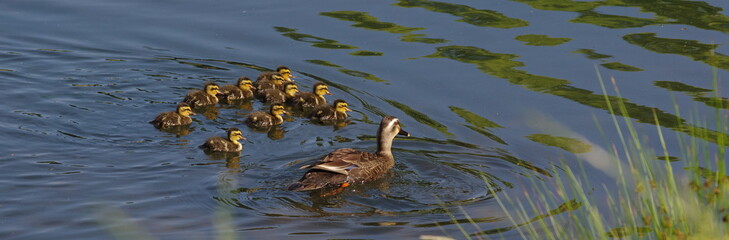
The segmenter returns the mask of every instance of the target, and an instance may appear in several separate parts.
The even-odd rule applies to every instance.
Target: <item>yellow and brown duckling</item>
[[[319,82],[313,85],[312,92],[298,92],[291,102],[291,105],[295,108],[293,109],[302,110],[314,108],[323,105],[327,104],[326,98],[325,100],[324,95],[332,95],[329,91],[328,87],[324,82]]]
[[[261,73],[257,79],[257,81],[262,79],[266,79],[270,78],[272,74],[277,73],[281,74],[285,81],[293,81],[294,75],[292,75],[291,71],[288,67],[284,66],[278,66],[275,72],[265,72]]]
[[[188,103],[179,103],[176,108],[176,111],[165,112],[158,115],[157,114],[156,118],[149,122],[158,128],[165,128],[175,126],[182,126],[191,124],[192,122],[190,115],[195,115],[190,107]]]
[[[281,74],[277,73],[273,73],[268,79],[260,79],[253,83],[255,89],[254,93],[257,98],[264,98],[265,91],[270,89],[274,89],[283,90],[283,84],[285,81]]]
[[[348,106],[347,102],[341,99],[336,99],[332,105],[326,105],[318,107],[311,112],[310,119],[316,121],[323,123],[331,123],[346,120],[348,116],[347,112],[352,110]]]
[[[189,104],[192,107],[198,107],[214,105],[218,103],[218,99],[216,95],[217,95],[219,91],[219,87],[216,83],[208,82],[204,86],[202,90],[193,91],[186,96],[182,102]]]
[[[248,77],[242,76],[238,78],[238,79],[235,85],[227,85],[220,88],[218,95],[220,99],[225,99],[229,102],[231,101],[245,99],[249,99],[253,98],[253,92],[255,89],[252,84],[252,81]]]
[[[397,118],[390,116],[386,116],[382,120],[377,133],[377,152],[373,153],[361,151],[349,148],[338,149],[330,153],[314,164],[301,167],[301,169],[311,169],[299,180],[289,185],[287,190],[296,191],[304,191],[313,190],[326,187],[340,187],[334,191],[340,191],[345,187],[355,183],[360,183],[377,179],[386,174],[394,165],[394,159],[391,149],[392,143],[396,135],[401,135],[410,136],[407,132],[403,131]]]
[[[277,103],[282,104],[292,100],[299,91],[298,88],[294,82],[285,82],[283,85],[283,90],[275,89],[267,89],[264,93],[263,101],[267,104],[275,104]]]
[[[273,126],[283,124],[283,119],[282,114],[286,113],[284,106],[281,104],[272,104],[269,112],[259,111],[254,112],[249,115],[246,120],[247,125],[253,128],[268,128]]]
[[[222,152],[239,152],[243,150],[243,147],[239,140],[246,140],[246,138],[242,136],[242,132],[238,128],[232,127],[227,130],[227,137],[222,137],[218,136],[212,137],[207,139],[204,144],[199,147],[207,151]]]

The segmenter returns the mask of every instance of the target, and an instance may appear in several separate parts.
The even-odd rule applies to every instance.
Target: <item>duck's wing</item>
[[[345,148],[343,149],[338,149],[331,153],[326,156],[315,165],[307,166],[303,166],[306,168],[317,169],[341,174],[348,175],[350,170],[360,167],[356,164],[360,161],[364,153],[360,151],[349,148]]]

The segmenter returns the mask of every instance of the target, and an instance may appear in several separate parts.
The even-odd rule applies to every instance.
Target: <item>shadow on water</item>
[[[481,27],[512,28],[528,26],[528,22],[524,20],[508,17],[503,14],[493,10],[477,9],[464,5],[443,2],[422,0],[401,0],[394,4],[396,6],[408,8],[413,8],[417,7],[426,9],[435,12],[446,13],[462,18],[456,21],[458,21]]]
[[[623,39],[629,43],[639,46],[647,50],[659,53],[680,55],[688,57],[695,61],[703,62],[708,65],[723,69],[729,70],[729,56],[714,52],[715,49],[721,45],[715,44],[705,44],[695,40],[673,39],[656,37],[656,33],[637,33],[623,36]]]
[[[675,92],[681,92],[691,96],[693,100],[699,102],[703,103],[708,106],[715,108],[720,108],[729,109],[729,98],[720,97],[716,97],[706,96],[714,93],[714,91],[710,89],[707,89],[691,86],[687,84],[679,82],[667,81],[656,81],[653,85]]]
[[[404,42],[415,42],[433,44],[444,43],[449,41],[445,39],[433,38],[426,38],[424,34],[414,34],[410,32],[426,29],[424,28],[420,28],[406,27],[395,24],[396,23],[382,22],[365,12],[349,11],[336,11],[332,12],[322,12],[321,15],[331,17],[342,20],[354,22],[357,23],[351,26],[374,31],[382,31],[401,35],[400,40]]]
[[[339,43],[339,41],[297,32],[297,29],[278,26],[273,28],[278,32],[282,33],[281,35],[289,38],[295,41],[311,43],[313,47],[328,49],[359,49],[359,47]],[[380,52],[361,50],[349,53],[350,55],[359,56],[381,56],[385,53]]]
[[[610,110],[606,99],[614,106],[618,106],[618,103],[624,104],[627,110],[627,115],[642,123],[655,124],[654,112],[663,127],[668,127],[678,132],[682,132],[715,143],[719,137],[729,140],[729,136],[723,133],[692,125],[678,116],[666,112],[659,109],[636,104],[628,100],[612,96],[607,96],[596,94],[591,91],[570,86],[567,80],[531,74],[525,71],[516,69],[526,64],[513,60],[519,56],[512,54],[494,53],[484,49],[470,46],[443,46],[436,49],[436,53],[424,57],[427,58],[444,58],[475,65],[483,72],[492,76],[504,79],[515,85],[519,85],[529,90],[557,96],[588,106],[605,110]],[[696,133],[704,131],[707,135]]]
[[[629,1],[622,0],[616,1],[574,1],[552,0],[544,1],[512,0],[512,1],[526,4],[535,9],[553,11],[566,11],[579,13],[580,15],[574,19],[570,20],[570,22],[591,24],[603,27],[612,28],[636,28],[650,25],[669,24],[680,24],[692,26],[703,29],[719,31],[725,33],[729,32],[729,17],[722,14],[723,8],[712,6],[706,2],[694,1],[669,0]],[[594,10],[601,7],[629,7],[638,8],[641,12],[655,14],[653,19],[625,16],[605,14],[600,14]]]

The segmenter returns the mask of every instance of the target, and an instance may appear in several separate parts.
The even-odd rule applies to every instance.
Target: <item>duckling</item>
[[[283,104],[274,104],[270,106],[270,111],[268,112],[259,111],[251,113],[246,120],[246,122],[250,127],[255,128],[268,128],[273,126],[283,124],[283,117],[280,115],[286,113]]]
[[[348,103],[341,99],[336,99],[332,105],[326,105],[317,107],[311,114],[310,117],[312,120],[324,123],[329,123],[337,121],[341,121],[346,120],[348,116],[347,112],[352,110],[348,108]]]
[[[219,90],[219,86],[216,84],[211,82],[207,82],[203,87],[204,91],[200,90],[194,91],[190,93],[185,97],[183,101],[193,107],[200,107],[205,106],[214,105],[218,103],[218,99],[216,96]]]
[[[217,136],[213,137],[207,139],[204,144],[200,145],[200,149],[201,148],[208,151],[225,152],[239,152],[243,150],[243,145],[237,141],[240,140],[246,140],[246,138],[242,136],[242,132],[238,128],[232,127],[227,130],[227,138]]]
[[[282,85],[284,90],[273,89],[269,89],[264,92],[264,101],[268,104],[273,104],[277,103],[282,104],[293,99],[295,94],[299,92],[298,88],[294,82],[286,82]]]
[[[313,190],[326,187],[334,187],[339,186],[338,191],[353,183],[360,183],[377,179],[383,176],[388,170],[394,166],[394,159],[391,149],[392,143],[396,135],[410,136],[407,132],[403,131],[399,123],[398,119],[392,116],[386,116],[382,120],[377,133],[377,152],[373,153],[361,151],[349,148],[338,149],[325,156],[315,164],[303,166],[299,169],[311,169],[299,180],[289,185],[287,190],[296,191],[304,191]]]
[[[253,83],[253,84],[256,89],[254,93],[257,98],[261,99],[265,97],[265,91],[269,89],[274,89],[283,90],[282,86],[285,80],[284,79],[281,74],[277,73],[273,73],[270,77],[269,79],[260,79]]]
[[[325,100],[324,95],[332,95],[329,91],[327,86],[324,82],[319,82],[313,85],[313,92],[301,92],[297,93],[293,99],[292,104],[295,109],[300,110],[310,109],[322,105],[326,105],[327,103],[326,98]]]
[[[293,78],[295,78],[295,76],[291,74],[291,70],[288,67],[284,66],[278,66],[275,72],[265,72],[261,73],[257,79],[257,80],[269,78],[274,73],[279,73],[283,77],[285,81],[293,81]]]
[[[191,115],[196,115],[187,103],[179,103],[176,108],[176,112],[171,111],[162,113],[156,116],[157,117],[153,120],[149,122],[158,128],[165,128],[173,126],[179,126],[188,125],[192,123]]]
[[[256,88],[252,86],[252,81],[248,77],[242,76],[238,78],[236,85],[228,85],[221,87],[218,94],[220,98],[226,99],[229,103],[234,100],[245,99],[249,99],[253,97],[253,91]]]

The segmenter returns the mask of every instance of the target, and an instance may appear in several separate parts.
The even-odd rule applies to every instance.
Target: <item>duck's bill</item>
[[[410,134],[409,133],[401,129],[398,134],[399,135],[408,136],[409,138]]]

